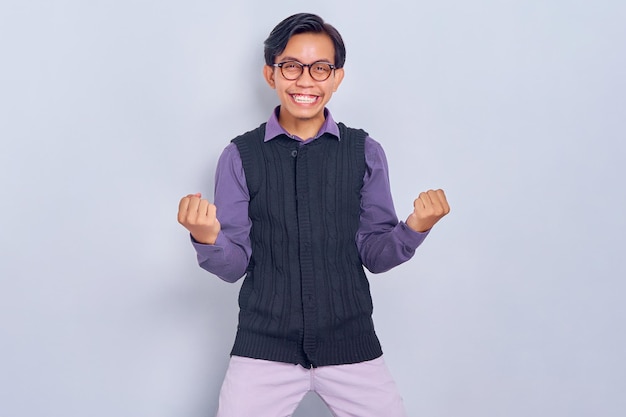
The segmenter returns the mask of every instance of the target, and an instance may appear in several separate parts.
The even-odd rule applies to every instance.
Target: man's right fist
[[[188,195],[182,198],[179,204],[178,217],[178,222],[184,226],[191,234],[196,241],[203,244],[214,244],[221,229],[220,224],[216,216],[216,206],[203,199],[200,193]]]

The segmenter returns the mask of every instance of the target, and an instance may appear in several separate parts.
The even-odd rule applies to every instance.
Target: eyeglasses
[[[272,65],[275,67],[279,67],[284,78],[291,81],[296,80],[303,74],[304,67],[308,67],[310,76],[316,81],[324,81],[328,79],[333,71],[336,67],[329,63],[321,61],[315,62],[311,64],[303,64],[297,61],[286,61]]]

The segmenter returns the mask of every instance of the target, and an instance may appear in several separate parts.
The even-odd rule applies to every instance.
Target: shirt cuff
[[[220,231],[216,240],[215,244],[205,244],[201,243],[194,239],[190,233],[190,239],[197,253],[202,255],[209,254],[214,254],[219,253],[224,251],[224,242],[225,238],[223,236]]]
[[[423,232],[419,232],[415,231],[408,226],[404,221],[400,221],[397,228],[398,237],[404,244],[407,249],[414,251],[421,245],[430,232],[430,230]]]

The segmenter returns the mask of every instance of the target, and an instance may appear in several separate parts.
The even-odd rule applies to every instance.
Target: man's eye
[[[330,67],[328,65],[324,64],[318,64],[313,67],[313,70],[320,73],[324,73],[329,71],[330,69]]]

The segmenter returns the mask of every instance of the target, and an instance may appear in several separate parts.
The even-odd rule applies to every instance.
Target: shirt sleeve
[[[221,229],[214,245],[201,244],[191,238],[194,247],[196,251],[199,265],[204,269],[216,275],[223,280],[229,282],[234,282],[243,276],[250,260],[251,250],[250,235],[251,221],[248,215],[249,196],[240,155],[235,144],[230,143],[224,150],[219,159],[216,171],[214,201],[217,208],[217,216]]]
[[[394,207],[390,187],[387,161],[382,146],[371,138],[367,136],[365,144],[366,169],[363,186],[361,192],[361,206],[360,221],[356,239],[356,243],[363,265],[372,273],[384,272],[410,259],[414,254],[417,248],[427,236],[428,232],[419,233],[413,230],[401,220],[399,223]]]

